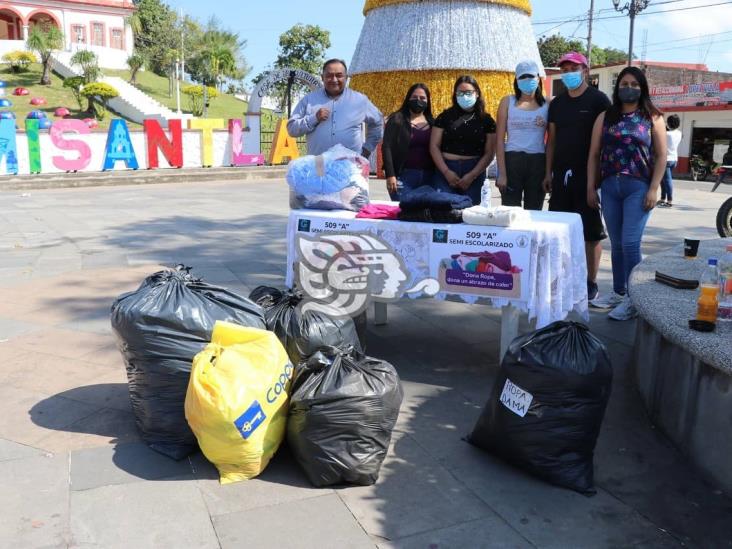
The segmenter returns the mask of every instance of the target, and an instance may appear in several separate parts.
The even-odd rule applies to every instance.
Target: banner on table
[[[430,249],[430,276],[439,280],[442,292],[474,295],[482,297],[496,297],[527,301],[529,286],[531,232],[491,227],[483,227],[454,225],[444,229],[432,228],[432,236]]]

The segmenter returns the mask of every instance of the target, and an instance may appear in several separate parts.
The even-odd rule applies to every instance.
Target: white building
[[[81,49],[88,49],[97,53],[100,67],[121,69],[126,68],[126,60],[133,51],[134,43],[132,31],[125,21],[134,11],[132,0],[29,0],[23,1],[0,2],[0,56],[10,51],[25,49],[25,41],[30,27],[37,24],[57,26],[63,33],[65,38],[65,51],[72,52]]]

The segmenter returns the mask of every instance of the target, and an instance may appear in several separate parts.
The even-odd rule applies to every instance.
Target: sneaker
[[[661,206],[661,207],[665,205],[666,203],[666,201],[662,199],[660,200],[658,200],[656,204],[657,206]]]
[[[596,282],[588,280],[587,285],[588,301],[592,301],[598,298],[599,294],[599,288]]]
[[[609,309],[614,308],[619,305],[623,302],[625,296],[612,291],[611,293],[601,298],[597,298],[589,302],[589,305],[595,308],[605,309]]]
[[[608,312],[608,317],[613,320],[622,321],[629,320],[635,318],[638,314],[629,297],[625,296],[622,303],[616,307],[609,313]]]
[[[671,208],[672,206],[672,204],[668,202],[662,202],[657,205],[657,206],[663,208]]]

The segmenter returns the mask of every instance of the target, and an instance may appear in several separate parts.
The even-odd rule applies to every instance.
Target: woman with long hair
[[[501,193],[503,206],[522,206],[526,209],[542,210],[545,196],[542,184],[545,176],[545,166],[546,162],[545,147],[549,104],[544,97],[538,65],[534,61],[528,60],[519,63],[516,68],[514,83],[514,94],[504,97],[499,104],[497,122],[496,156],[498,168],[498,176],[496,184]]]
[[[494,157],[496,140],[496,125],[494,119],[485,110],[485,104],[479,85],[473,77],[465,75],[458,78],[455,83],[452,98],[452,106],[441,113],[435,121],[430,142],[430,152],[436,168],[433,181],[436,188],[442,191],[468,195],[474,204],[480,204],[481,189],[486,177],[486,169]]]
[[[391,114],[387,121],[382,146],[383,164],[386,176],[387,187],[391,200],[398,201],[402,192],[424,185],[432,185],[433,164],[429,148],[432,126],[434,122],[431,107],[431,96],[428,86],[422,83],[416,83],[410,87],[399,110]]]
[[[611,254],[614,292],[604,300],[607,307],[614,306],[608,317],[615,320],[627,320],[635,317],[637,313],[627,293],[629,274],[641,260],[641,239],[651,211],[657,203],[659,187],[666,168],[666,128],[662,113],[654,105],[650,97],[647,79],[640,69],[631,66],[621,70],[614,88],[611,108],[599,115],[594,125],[588,163],[588,177],[587,200],[590,207],[597,209],[602,203],[602,211],[611,242]]]

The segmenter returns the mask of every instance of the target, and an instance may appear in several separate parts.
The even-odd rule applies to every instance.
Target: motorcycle
[[[722,204],[718,211],[716,219],[716,224],[719,236],[724,238],[727,237],[732,237],[732,196],[722,203]]]
[[[692,155],[690,159],[690,169],[693,181],[704,181],[712,174],[714,166],[714,162],[707,161],[700,155]]]

